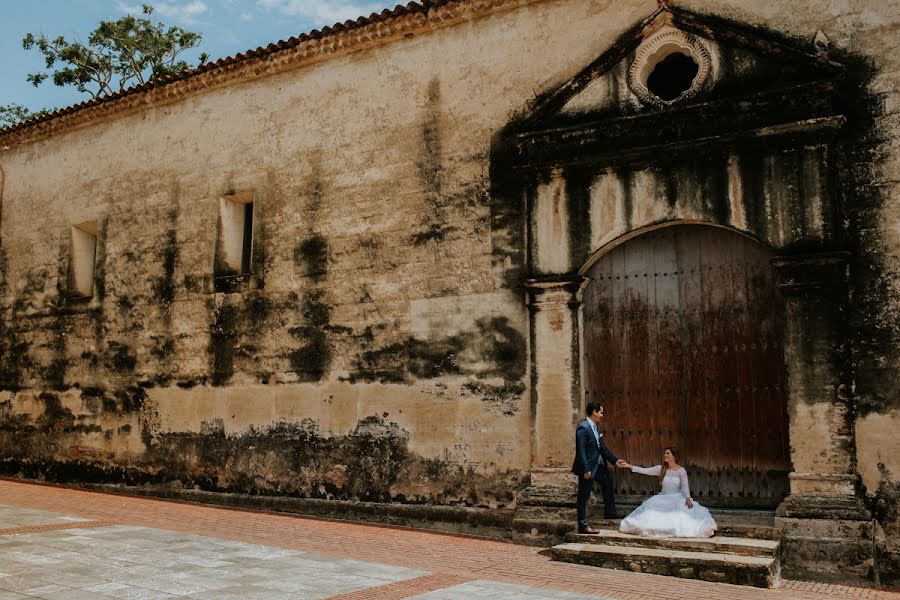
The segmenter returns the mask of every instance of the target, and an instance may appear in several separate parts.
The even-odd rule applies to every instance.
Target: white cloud
[[[201,0],[191,0],[185,3],[171,2],[160,2],[153,4],[155,11],[162,16],[170,18],[178,22],[189,24],[196,23],[199,16],[207,12],[208,6]]]
[[[243,21],[248,22],[254,20],[254,16],[252,14],[248,13],[241,13],[239,18]]]
[[[117,9],[122,12],[127,14],[138,15],[142,14],[142,9],[141,5],[130,5],[118,0],[116,4]]]
[[[345,21],[349,19],[353,20],[361,16],[366,16],[384,7],[384,3],[353,0],[257,0],[257,5],[262,9],[268,11],[275,11],[287,16],[300,18],[311,21],[318,25],[332,24]]]
[[[151,2],[150,3],[154,10],[154,14],[164,18],[169,19],[182,24],[195,24],[199,22],[197,18],[208,11],[208,7],[203,0],[190,0],[186,2],[169,1]],[[116,5],[121,12],[138,16],[142,14],[142,5],[137,5],[127,4],[121,0],[117,0]]]

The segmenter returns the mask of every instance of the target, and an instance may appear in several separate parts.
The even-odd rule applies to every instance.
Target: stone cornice
[[[542,1],[538,0],[426,0],[421,3],[414,2],[362,18],[318,30],[213,62],[113,94],[83,102],[0,130],[0,151],[129,114],[175,102],[194,94],[237,83],[274,75],[338,55],[362,50],[499,12]]]

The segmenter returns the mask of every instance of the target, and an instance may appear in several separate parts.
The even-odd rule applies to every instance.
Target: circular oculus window
[[[694,37],[677,30],[666,30],[654,34],[640,45],[628,73],[628,83],[631,90],[644,104],[659,107],[666,107],[693,97],[701,90],[709,75],[711,63],[709,53]]]

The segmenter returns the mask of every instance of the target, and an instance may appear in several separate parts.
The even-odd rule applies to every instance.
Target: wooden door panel
[[[635,464],[659,464],[663,447],[673,444],[681,449],[695,495],[711,504],[766,506],[776,504],[787,492],[788,455],[783,362],[778,305],[766,248],[738,234],[717,228],[690,225],[667,228],[635,238],[619,246],[595,263],[587,275],[592,279],[584,298],[585,399],[600,401],[606,408],[605,432],[611,449]],[[617,470],[617,493],[645,497],[658,491],[657,479]]]

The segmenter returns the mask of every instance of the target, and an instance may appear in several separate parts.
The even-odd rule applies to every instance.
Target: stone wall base
[[[886,534],[883,529],[879,526],[876,535],[876,556],[875,567],[876,585],[885,586],[892,588],[900,588],[900,539]]]
[[[77,487],[110,493],[119,493],[125,495],[142,496],[235,508],[295,514],[320,518],[344,520],[414,528],[491,538],[510,539],[513,527],[514,509],[498,508],[497,509],[427,504],[409,504],[318,499],[281,496],[269,496],[180,489],[152,486],[124,486],[104,484],[85,484]]]

